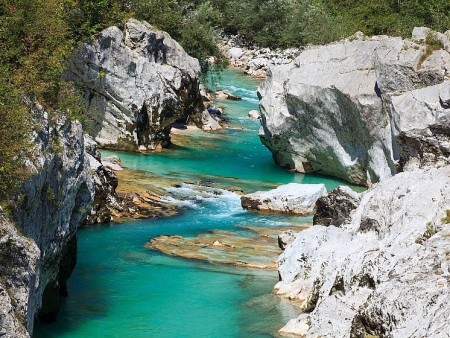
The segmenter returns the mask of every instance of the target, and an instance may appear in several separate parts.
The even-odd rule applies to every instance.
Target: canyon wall
[[[269,77],[259,88],[262,117],[261,140],[272,152],[275,161],[285,168],[305,173],[315,172],[337,177],[357,184],[368,185],[390,177],[403,169],[447,164],[449,151],[450,73],[449,35],[432,32],[424,28],[416,28],[412,40],[383,36],[366,37],[360,33],[346,40],[328,45],[306,48],[292,63],[271,68]]]

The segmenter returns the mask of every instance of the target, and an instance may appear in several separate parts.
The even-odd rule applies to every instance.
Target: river
[[[191,129],[174,138],[175,145],[170,149],[145,155],[115,152],[102,152],[103,156],[118,155],[126,167],[143,171],[154,184],[170,184],[167,197],[183,206],[180,215],[168,218],[132,221],[78,230],[78,263],[68,284],[70,296],[64,300],[57,322],[49,325],[36,324],[34,337],[227,337],[273,337],[288,320],[296,316],[296,311],[292,304],[272,294],[272,289],[278,278],[277,271],[261,271],[235,267],[228,267],[166,256],[143,247],[150,239],[162,234],[192,236],[215,229],[223,229],[246,234],[245,226],[278,227],[289,224],[301,224],[311,222],[311,218],[306,218],[261,214],[242,210],[235,189],[250,192],[291,182],[306,183],[324,183],[329,191],[344,182],[322,176],[295,174],[281,169],[273,163],[270,152],[260,143],[257,133],[260,122],[246,117],[249,110],[258,109],[256,90],[259,81],[245,76],[239,70],[227,69],[212,87],[221,88],[243,97],[242,101],[218,101],[225,109],[229,127],[213,134]],[[206,184],[214,188],[215,193],[198,194],[198,187]]]

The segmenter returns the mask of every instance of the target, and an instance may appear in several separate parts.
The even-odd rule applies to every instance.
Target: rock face
[[[283,250],[295,240],[296,234],[293,230],[287,230],[285,231],[284,231],[278,235],[278,244],[279,248]]]
[[[338,227],[343,224],[345,220],[349,217],[351,212],[359,205],[360,199],[360,195],[347,186],[341,186],[326,195],[319,198],[316,203],[316,207],[317,209],[313,219],[313,225],[317,224],[326,226],[333,225]]]
[[[21,235],[15,225],[5,217],[0,207],[0,337],[28,337],[31,330],[34,318],[33,313],[28,310],[28,300],[32,294],[31,290],[35,290],[35,286],[38,279],[38,265],[40,253],[39,249],[33,241]]]
[[[80,124],[61,117],[47,118],[47,113],[35,110],[38,128],[34,135],[33,157],[26,164],[32,176],[23,185],[21,204],[16,214],[17,223],[13,224],[1,214],[0,219],[0,301],[1,305],[0,316],[1,332],[7,337],[26,337],[32,333],[35,316],[44,321],[53,321],[60,306],[59,300],[61,296],[67,295],[66,282],[75,266],[76,258],[76,230],[83,221],[92,201],[93,187],[88,175],[89,165],[84,149],[83,131]]]
[[[450,289],[449,249],[450,241],[450,166],[444,168],[420,170],[401,173],[376,185],[362,196],[359,206],[352,214],[351,218],[338,228],[333,226],[326,227],[317,225],[297,234],[296,239],[286,249],[279,259],[280,282],[275,287],[277,293],[298,301],[304,313],[289,322],[280,332],[307,337],[367,337],[368,335],[382,337],[446,337],[450,329],[448,318]]]
[[[194,115],[201,115],[203,107],[199,86],[200,67],[198,60],[191,57],[183,50],[181,46],[166,33],[155,29],[147,23],[132,19],[125,24],[125,33],[115,26],[104,30],[90,43],[85,44],[80,52],[72,61],[66,76],[82,89],[90,126],[88,131],[102,147],[130,150],[134,150],[138,147],[152,149],[169,144],[171,125],[177,121],[186,123]],[[195,121],[202,121],[199,116]]]
[[[449,89],[450,55],[447,50],[433,50],[426,44],[384,36],[368,38],[359,35],[353,40],[346,40],[325,46],[309,48],[301,53],[293,63],[272,68],[269,78],[259,87],[262,117],[261,140],[272,151],[275,161],[281,166],[300,172],[316,172],[338,177],[357,184],[366,185],[388,178],[401,170],[447,163],[450,146],[448,93]]]
[[[121,201],[116,191],[118,184],[118,180],[116,174],[108,166],[118,169],[118,168],[122,168],[116,163],[108,161],[103,164],[101,160],[100,154],[97,149],[94,141],[87,135],[85,135],[85,144],[89,144],[90,146],[86,148],[87,154],[92,175],[92,179],[94,184],[94,198],[90,212],[87,216],[84,225],[90,225],[108,223],[113,220],[113,215],[112,210],[117,209],[122,210]]]
[[[324,184],[304,184],[290,183],[269,191],[259,191],[254,193],[241,196],[241,205],[246,209],[265,211],[279,213],[302,215],[308,215],[313,213],[317,199],[327,193]]]

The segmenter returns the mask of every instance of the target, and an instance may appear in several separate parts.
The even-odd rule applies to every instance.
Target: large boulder
[[[318,199],[326,193],[326,189],[324,184],[306,184],[290,183],[268,191],[258,191],[254,193],[241,196],[241,205],[246,209],[270,212],[300,215],[309,215],[313,213],[315,208],[315,204]]]
[[[286,334],[294,334],[304,337],[365,337],[369,336],[388,337],[446,337],[450,329],[450,323],[447,319],[450,311],[449,257],[450,235],[450,165],[444,168],[420,170],[401,173],[376,185],[362,196],[360,204],[349,219],[339,227],[315,225],[299,233],[279,258],[280,281],[275,288],[276,292],[296,301],[304,312],[297,318],[290,321],[281,331]]]
[[[203,107],[199,86],[200,68],[198,60],[189,56],[178,43],[165,32],[159,31],[147,23],[131,19],[126,23],[124,33],[118,27],[110,27],[102,31],[90,42],[86,43],[78,54],[72,60],[66,77],[71,80],[82,90],[87,110],[87,119],[88,131],[102,147],[130,150],[135,150],[138,146],[151,149],[170,144],[170,130],[173,123],[177,121],[185,123],[195,115],[201,115]],[[201,117],[192,120],[201,124]]]
[[[447,102],[448,81],[450,69],[450,55],[447,50],[432,50],[426,44],[384,36],[377,36],[370,38],[360,37],[355,39],[307,49],[301,53],[293,63],[272,68],[269,77],[259,88],[262,116],[261,141],[272,151],[275,161],[281,166],[300,172],[315,172],[335,176],[357,184],[366,185],[388,178],[402,170],[411,157],[404,150],[405,138],[418,136],[418,143],[408,151],[415,154],[422,167],[432,161],[423,161],[421,149],[426,147],[422,134],[435,134],[436,126],[444,128],[438,132],[440,139],[439,146],[445,145],[444,156],[448,148],[448,116],[450,112]],[[442,156],[436,155],[437,160],[441,161]],[[408,141],[410,149],[413,142]]]

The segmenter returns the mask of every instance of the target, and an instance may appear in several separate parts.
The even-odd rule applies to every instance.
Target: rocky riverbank
[[[80,123],[72,121],[59,112],[47,113],[38,102],[28,102],[35,128],[30,133],[34,146],[25,164],[31,176],[23,185],[14,216],[7,217],[0,209],[0,336],[5,337],[27,337],[32,334],[35,319],[47,322],[55,321],[60,305],[60,298],[67,295],[66,283],[76,263],[77,249],[76,232],[79,226],[105,223],[133,218],[165,217],[177,214],[178,208],[160,198],[166,191],[149,183],[145,174],[122,169],[117,162],[101,158],[97,146],[134,150],[140,147],[146,150],[168,144],[170,128],[174,122],[193,123],[205,129],[212,129],[212,123],[218,124],[205,108],[199,83],[200,68],[197,60],[192,58],[166,33],[158,31],[145,22],[130,20],[126,25],[124,33],[116,27],[106,29],[85,45],[72,61],[65,77],[73,81],[83,93],[87,111],[86,125],[90,134],[95,137],[95,141],[84,133]]]
[[[390,177],[403,170],[448,164],[450,151],[448,116],[450,112],[448,101],[450,90],[450,63],[449,44],[450,32],[443,34],[433,32],[425,28],[415,28],[411,40],[385,36],[366,37],[360,33],[346,40],[323,46],[307,48],[292,63],[271,68],[270,76],[260,87],[262,121],[261,140],[273,154],[274,159],[280,166],[303,173],[319,173],[338,177],[353,183],[369,186],[373,183]]]
[[[178,212],[178,208],[174,205],[162,199],[167,193],[161,186],[170,186],[170,182],[161,182],[161,180],[156,180],[152,177],[144,172],[123,168],[119,157],[101,158],[95,144],[90,137],[85,137],[85,142],[91,141],[89,148],[90,162],[95,189],[94,200],[91,209],[84,224],[85,226],[115,222],[119,222],[131,219],[137,219],[175,216]]]
[[[306,337],[326,336],[341,337],[365,337],[369,335],[380,337],[445,337],[450,329],[446,316],[450,310],[447,300],[450,295],[449,280],[450,216],[450,166],[439,169],[418,170],[399,174],[378,184],[362,195],[357,209],[348,208],[344,215],[342,225],[331,222],[331,226],[315,225],[298,234],[279,259],[280,282],[274,287],[277,293],[298,302],[304,313],[297,318],[290,321],[280,332],[284,334],[293,334]],[[347,198],[341,194],[342,201]]]
[[[229,35],[222,33],[220,36],[219,50],[228,58],[230,65],[244,70],[247,75],[259,78],[266,78],[270,67],[277,65],[282,65],[291,63],[300,53],[302,49],[293,48],[282,50],[281,49],[273,50],[269,48],[263,48],[249,44],[238,36],[234,35]]]
[[[415,28],[412,41],[383,36],[368,38],[358,34],[350,40],[305,50],[291,65],[274,68],[270,77],[260,88],[263,126],[261,132],[262,141],[272,152],[278,164],[302,172],[319,172],[343,178],[351,182],[370,185],[381,180],[365,193],[357,194],[345,188],[336,189],[318,200],[313,226],[300,233],[284,235],[291,242],[279,259],[280,282],[275,287],[276,293],[297,302],[303,313],[280,330],[281,334],[309,337],[325,336],[342,337],[445,337],[450,330],[447,319],[450,271],[448,261],[450,200],[448,120],[450,113],[447,97],[450,92],[449,79],[450,72],[449,35],[433,32],[425,28]]]

